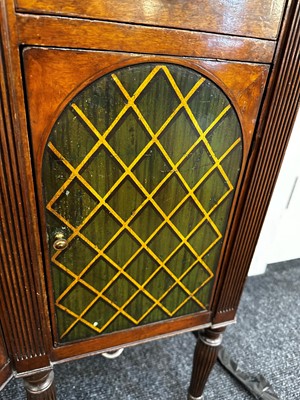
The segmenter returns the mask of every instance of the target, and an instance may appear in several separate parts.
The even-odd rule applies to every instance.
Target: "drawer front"
[[[16,0],[17,10],[28,12],[45,14],[71,16],[112,21],[176,28],[196,30],[219,33],[269,39],[276,39],[284,7],[285,0],[238,0],[229,2],[224,0],[193,0],[189,1],[175,0],[162,0],[120,1],[115,0],[107,1],[92,0],[83,2],[72,0],[57,1],[51,0]]]
[[[228,225],[241,171],[245,165],[253,130],[243,119],[243,111],[254,122],[266,77],[267,66],[204,62],[230,85],[230,77],[240,68],[240,81],[225,94],[225,85],[219,78],[198,65],[199,61],[120,54],[43,49],[29,49],[24,52],[24,65],[42,222],[44,226],[45,250],[50,256],[47,262],[53,292],[52,303],[58,342],[68,342],[188,315],[209,311],[222,251],[228,232]],[[251,105],[249,88],[255,99],[256,106]],[[84,74],[77,74],[81,67]],[[236,99],[234,93],[241,97]]]

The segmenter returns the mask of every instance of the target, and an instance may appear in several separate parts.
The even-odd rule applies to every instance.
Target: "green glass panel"
[[[176,175],[172,175],[153,197],[155,201],[166,215],[168,215],[174,210],[180,200],[181,201],[187,195],[187,191],[179,177]]]
[[[205,132],[215,119],[225,108],[229,103],[227,98],[217,86],[212,82],[207,79],[205,81],[195,93],[192,98],[189,102],[189,106],[191,109],[199,125],[203,132]],[[235,126],[238,125],[235,118]],[[201,108],[201,112],[199,112],[199,105]]]
[[[130,302],[128,306],[126,306],[125,311],[131,315],[136,321],[139,321],[142,316],[143,316],[145,308],[146,309],[152,308],[150,307],[153,306],[153,301],[151,300],[141,292],[139,292],[134,299]]]
[[[104,79],[100,79],[87,87],[73,101],[101,134],[105,133],[115,120],[126,104],[126,100],[118,88],[114,83],[114,81],[111,75],[107,75]],[[76,119],[82,123],[80,118],[76,117]],[[64,113],[69,108],[67,107]]]
[[[112,260],[117,264],[122,267],[128,262],[133,255],[139,248],[138,242],[131,235],[124,230],[116,239],[111,246],[108,247],[106,253],[110,258]]]
[[[135,114],[133,110],[129,110],[123,117],[112,133],[108,138],[108,143],[127,166],[131,164],[140,152],[148,143],[150,139],[149,136],[139,120],[138,116]]]
[[[174,89],[171,84],[166,75],[162,70],[159,70],[152,80],[148,84],[136,101],[136,104],[151,130],[155,133],[157,132],[180,103],[179,98],[174,93]],[[153,110],[158,111],[160,112],[153,112]]]
[[[123,86],[126,90],[129,95],[133,96],[138,89],[153,70],[153,64],[143,64],[141,68],[134,65],[119,70],[114,72],[114,75],[121,81]]]
[[[67,268],[74,273],[78,274],[94,259],[97,254],[87,243],[83,242],[80,238],[77,237],[71,241],[68,246],[67,250],[61,251],[59,255],[55,259],[62,265]]]
[[[160,137],[160,141],[163,146],[174,163],[176,164],[191,147],[199,137],[199,135],[188,114],[182,109],[172,120],[164,130]],[[182,140],[178,144],[178,132],[184,132],[184,135],[181,135],[180,139]],[[174,147],[174,141],[177,144]]]
[[[192,189],[199,181],[199,177],[203,178],[211,169],[215,165],[211,155],[208,151],[204,143],[200,142],[198,146],[189,154],[181,164],[179,168],[179,171],[188,184]],[[190,172],[193,171],[193,173]]]
[[[47,181],[45,183],[47,191],[47,195],[48,199],[52,198],[57,192],[69,177],[71,173],[68,170],[62,161],[56,157],[56,155],[48,149],[44,153],[44,164],[48,171],[52,171],[51,175],[48,172]]]
[[[166,264],[167,266],[172,272],[174,274],[179,278],[190,268],[191,268],[197,259],[185,245],[183,245],[172,257]],[[198,284],[198,281],[195,283]]]
[[[58,198],[55,202],[52,207],[64,220],[68,221],[72,221],[72,225],[76,227],[80,225],[95,207],[97,204],[97,200],[93,196],[81,183],[76,177],[68,187]]]
[[[171,253],[180,243],[180,239],[168,225],[164,225],[163,227],[155,236],[149,243],[148,247],[157,255],[161,261],[164,261]]]
[[[82,171],[81,175],[85,180],[88,184],[92,186],[100,196],[104,196],[111,188],[122,175],[125,170],[115,161],[114,156],[101,146],[98,151],[92,156],[86,164]]]
[[[107,202],[118,214],[125,222],[131,216],[135,213],[136,209],[142,204],[145,199],[145,197],[139,189],[137,185],[129,178],[126,177],[123,181],[109,198]],[[129,198],[132,201],[128,201]]]
[[[157,274],[156,273],[155,279],[152,279],[146,286],[146,290],[153,296],[158,299],[159,298],[169,289],[174,282],[174,280],[162,267],[162,270],[161,268]]]
[[[93,264],[83,276],[84,281],[95,288],[99,293],[106,287],[108,281],[109,281],[115,276],[116,272],[115,268],[103,259],[99,257]]]
[[[165,157],[161,153],[156,145],[152,145],[150,149],[144,154],[140,161],[133,170],[134,175],[138,178],[139,181],[150,194],[157,186],[169,173],[172,169]]]
[[[150,256],[146,250],[142,250],[129,265],[126,269],[126,271],[138,284],[143,285],[157,270],[160,264]]]
[[[163,218],[152,205],[148,203],[142,209],[136,216],[130,224],[130,226],[139,236],[139,237],[145,241],[149,238],[158,227],[162,224],[164,220]]]
[[[109,212],[106,208],[101,208],[89,221],[84,227],[81,232],[89,241],[94,243],[98,248],[102,249],[107,243],[120,229],[121,225]]]
[[[215,227],[213,227],[210,221],[205,221],[205,222],[201,224],[194,234],[190,237],[188,241],[189,243],[196,252],[198,255],[202,255],[211,244],[218,238],[218,234],[216,231]]]
[[[211,131],[207,134],[207,140],[214,150],[215,155],[219,158],[223,155],[224,149],[228,149],[240,136],[240,127],[233,123],[236,121],[236,115],[232,109],[227,112],[227,113]],[[241,145],[235,148],[237,149],[241,149]],[[231,155],[230,159],[232,157],[232,153]]]
[[[178,286],[177,286],[162,300],[162,304],[173,314],[176,308],[176,304],[174,304],[174,299],[173,301],[174,296],[177,300],[177,303],[180,304],[184,302],[185,299],[186,301],[186,293]]]
[[[115,280],[109,288],[105,292],[105,296],[109,298],[113,303],[120,307],[122,307],[134,294],[137,290],[136,286],[129,281],[125,278],[125,277],[121,276],[119,278]]]
[[[67,108],[64,112],[64,118],[60,118],[55,125],[51,137],[51,142],[60,153],[62,157],[66,158],[66,160],[71,152],[74,156],[73,167],[76,167],[84,158],[91,149],[95,143],[96,139],[85,125],[82,120],[78,119],[75,112],[72,108]],[[68,134],[72,131],[72,135]]]
[[[79,315],[83,312],[90,303],[95,298],[95,294],[94,294],[88,289],[84,286],[80,284],[76,284],[68,293],[61,302],[62,306],[65,307],[75,313]]]
[[[214,169],[194,193],[197,198],[200,202],[206,211],[209,212],[221,199],[230,189],[227,182],[226,182],[218,169]]]
[[[109,302],[105,301],[100,298],[87,312],[85,315],[85,319],[95,327],[102,326],[106,324],[112,319],[113,319],[116,313],[116,309],[109,304]],[[84,331],[82,331],[82,336],[84,333]]]
[[[192,198],[189,197],[183,204],[176,212],[171,219],[172,222],[185,237],[200,224],[204,217],[204,214]]]
[[[174,64],[147,63],[129,66],[101,77],[82,90],[66,107],[53,126],[43,156],[43,186],[58,334],[61,342],[68,342],[206,310],[211,299],[215,272],[217,268],[242,159],[242,134],[237,116],[225,94],[211,81],[194,70]],[[57,233],[63,233],[69,244],[64,251],[54,251],[52,244]]]
[[[73,280],[71,276],[66,272],[55,266],[54,265],[52,270],[53,280],[58,283],[57,284],[54,288],[55,299],[56,298],[58,298],[61,293],[62,292],[63,292],[72,284]]]

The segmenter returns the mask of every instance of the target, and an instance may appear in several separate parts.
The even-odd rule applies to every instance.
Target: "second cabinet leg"
[[[204,400],[203,393],[204,387],[211,371],[217,359],[219,347],[220,347],[222,339],[222,334],[225,328],[214,329],[208,328],[201,332],[200,332],[198,340],[196,346],[194,355],[192,375],[191,380],[188,397],[188,400]]]
[[[24,378],[24,384],[27,394],[27,400],[56,400],[56,392],[54,380],[54,375],[53,371],[48,371],[44,372],[37,373],[31,376]]]

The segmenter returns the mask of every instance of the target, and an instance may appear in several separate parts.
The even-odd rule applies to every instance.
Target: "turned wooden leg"
[[[199,333],[199,337],[197,342],[194,355],[192,375],[191,380],[188,397],[188,400],[203,400],[203,390],[209,375],[217,359],[218,351],[221,344],[222,338],[222,333],[226,328],[213,329],[209,328]]]
[[[27,394],[27,400],[56,400],[56,393],[54,381],[54,374],[52,370],[50,371],[37,373],[31,376],[24,378],[24,384]]]

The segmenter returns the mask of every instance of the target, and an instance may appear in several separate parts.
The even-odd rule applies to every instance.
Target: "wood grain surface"
[[[106,1],[91,0],[87,1],[67,0],[62,1],[52,0],[17,0],[17,9],[25,12],[56,15],[75,16],[86,18],[167,27],[195,30],[269,39],[276,39],[284,7],[284,0],[236,0],[232,1],[220,0],[192,0],[188,1],[176,0],[157,0],[125,1],[121,2],[117,0]]]
[[[118,23],[73,19],[75,18],[54,18],[46,16],[36,16],[22,15],[17,17],[17,26],[20,42],[25,45],[50,46],[72,48],[118,51],[152,54],[199,57],[267,63],[272,62],[276,42],[262,39],[233,36],[175,29],[132,25]]]

